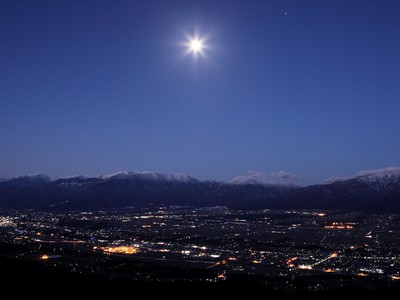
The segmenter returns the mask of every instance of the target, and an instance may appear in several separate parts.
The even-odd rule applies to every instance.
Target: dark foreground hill
[[[207,296],[211,294],[216,295],[257,296],[261,293],[269,299],[296,299],[303,296],[309,299],[320,299],[327,296],[334,297],[342,297],[350,295],[357,295],[357,297],[387,297],[397,294],[400,290],[399,284],[379,283],[374,283],[372,287],[357,283],[351,284],[341,288],[318,291],[309,291],[301,288],[301,284],[306,284],[315,279],[311,277],[307,281],[298,283],[299,287],[298,291],[288,293],[283,290],[278,290],[271,288],[275,281],[283,279],[271,277],[256,277],[245,275],[221,282],[156,282],[136,281],[125,278],[114,278],[103,275],[72,273],[63,269],[43,265],[35,261],[4,257],[0,255],[0,264],[5,275],[2,280],[3,284],[3,292],[32,297],[39,296],[44,299],[54,297],[54,290],[66,296],[87,296],[92,298],[93,296],[110,297],[124,296],[128,293],[145,293],[149,296],[157,296],[160,292],[170,295],[187,298],[188,295],[195,295]],[[16,290],[16,285],[24,288]]]

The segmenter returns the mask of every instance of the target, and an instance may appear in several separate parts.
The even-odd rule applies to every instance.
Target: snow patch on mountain
[[[364,171],[359,172],[353,176],[349,177],[331,177],[325,180],[327,184],[339,181],[344,181],[353,179],[360,183],[368,186],[378,192],[382,191],[388,188],[390,185],[398,183],[400,184],[400,167],[389,167],[380,169]]]
[[[364,176],[375,176],[379,177],[386,176],[400,176],[400,167],[387,167],[389,168],[377,169],[378,170],[361,171],[355,175],[355,177]]]
[[[36,174],[23,175],[19,175],[11,177],[3,178],[0,179],[0,182],[4,182],[16,180],[21,181],[32,182],[49,182],[51,178],[46,175],[38,173],[34,173]]]
[[[228,182],[229,184],[244,185],[260,185],[269,186],[274,185],[291,186],[295,186],[297,182],[298,178],[297,176],[288,172],[282,170],[282,171],[277,172],[270,175],[263,173],[251,170],[249,170],[247,176],[239,176],[234,178]]]
[[[156,172],[150,172],[146,171],[142,172],[124,171],[116,173],[107,175],[102,175],[98,178],[105,179],[138,179],[154,181],[173,181],[185,183],[193,182],[197,182],[196,179],[186,174],[177,173],[171,174],[167,174]]]
[[[58,179],[62,179],[66,180],[71,179],[88,179],[92,178],[91,176],[87,175],[73,175],[71,176],[64,176],[56,178]]]
[[[377,170],[365,171],[359,172],[356,177],[356,180],[361,183],[369,186],[373,189],[378,192],[386,190],[389,187],[394,184],[400,184],[400,168],[394,167],[382,169]]]

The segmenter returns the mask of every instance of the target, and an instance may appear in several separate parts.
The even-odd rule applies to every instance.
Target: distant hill
[[[375,171],[364,172],[350,179],[337,179],[327,184],[300,187],[293,185],[269,184],[254,182],[233,182],[229,183],[212,181],[201,181],[184,174],[165,174],[150,172],[122,172],[106,176],[89,177],[85,176],[78,176],[51,180],[47,176],[38,174],[30,176],[28,175],[0,180],[0,207],[17,209],[30,208],[42,210],[67,210],[94,209],[92,210],[133,206],[137,207],[167,205],[207,206],[222,205],[237,209],[255,209],[260,208],[291,209],[299,208],[310,209],[326,209],[383,213],[400,213],[400,168],[389,168]]]

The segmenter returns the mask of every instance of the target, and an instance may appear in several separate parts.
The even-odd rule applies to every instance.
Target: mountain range
[[[331,179],[329,183],[302,187],[293,184],[271,183],[261,180],[257,180],[257,175],[249,176],[248,180],[244,177],[236,178],[230,182],[202,181],[196,179],[185,174],[165,174],[154,172],[121,172],[110,175],[92,177],[86,176],[73,176],[51,180],[48,176],[40,174],[19,176],[0,180],[0,207],[8,209],[22,209],[31,208],[41,210],[57,210],[61,211],[76,210],[93,210],[128,207],[140,207],[172,205],[191,206],[209,206],[224,205],[230,208],[247,210],[264,208],[279,209],[322,209],[366,212],[371,213],[400,213],[400,168],[388,168],[384,169],[362,172],[352,178],[341,178]]]

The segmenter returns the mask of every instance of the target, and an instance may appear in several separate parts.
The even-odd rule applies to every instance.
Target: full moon
[[[197,53],[202,51],[203,47],[203,44],[201,40],[195,39],[193,40],[191,40],[189,44],[190,49],[193,53]]]

